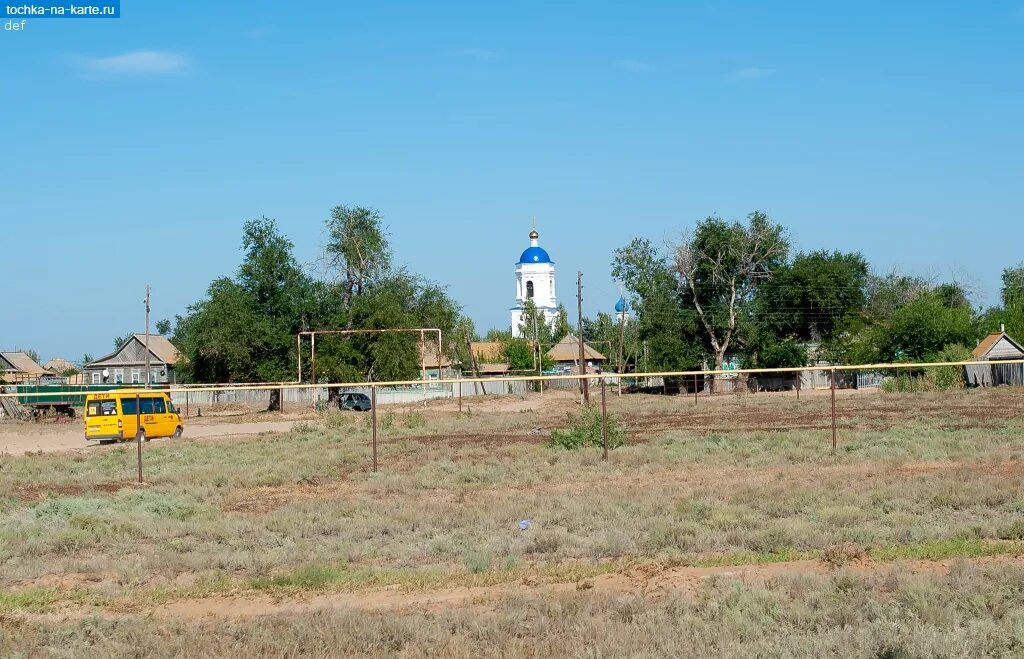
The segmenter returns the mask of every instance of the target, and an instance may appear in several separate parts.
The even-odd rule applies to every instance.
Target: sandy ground
[[[1023,565],[1024,556],[1007,555],[990,557],[887,562],[861,558],[834,565],[817,560],[802,560],[765,564],[732,565],[713,567],[684,567],[661,561],[638,564],[618,571],[576,581],[541,584],[526,576],[520,582],[490,586],[410,590],[394,587],[353,592],[316,592],[289,594],[245,592],[194,598],[182,598],[152,607],[146,614],[160,618],[173,617],[189,619],[247,618],[281,614],[308,613],[320,610],[405,611],[418,610],[437,611],[453,607],[488,608],[500,600],[512,597],[541,597],[576,591],[638,596],[654,600],[677,594],[694,596],[713,578],[733,578],[747,585],[762,583],[787,575],[806,574],[828,575],[840,570],[861,575],[896,573],[903,576],[926,573],[948,574],[957,564],[977,566]],[[93,616],[109,617],[120,614],[100,608],[71,605],[54,612],[43,614],[21,614],[19,618],[58,621],[78,620]]]
[[[223,406],[222,410],[206,412],[203,417],[192,417],[186,420],[185,438],[209,438],[256,434],[266,432],[288,432],[295,422],[319,418],[317,414],[308,409],[296,407],[281,413],[262,412],[241,406]],[[20,455],[29,452],[56,452],[94,448],[101,445],[85,441],[82,420],[78,418],[65,422],[58,422],[51,417],[39,422],[19,421],[0,423],[0,454]],[[568,408],[576,398],[574,393],[558,391],[527,399],[519,396],[494,396],[467,398],[463,401],[463,410],[477,413],[526,411],[541,407],[553,407],[560,414],[563,407]],[[390,406],[386,408],[399,413],[411,410],[442,414],[458,412],[458,399],[431,400],[427,406],[416,404]]]
[[[0,454],[5,453],[19,455],[30,452],[52,452],[95,449],[101,444],[85,441],[81,420],[64,424],[42,423],[38,424],[26,423],[12,424],[0,430]],[[290,430],[294,422],[290,420],[275,421],[243,422],[222,421],[210,423],[194,423],[186,425],[185,438],[201,438],[253,434],[265,432],[284,432]]]

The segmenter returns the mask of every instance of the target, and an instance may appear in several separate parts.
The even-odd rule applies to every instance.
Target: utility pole
[[[537,314],[535,311],[533,321],[534,321],[535,339],[535,351],[538,375],[539,377],[543,376],[542,360],[541,355],[541,351],[539,339],[539,335]],[[538,387],[542,396],[544,383],[543,380],[538,380]]]
[[[626,311],[626,306],[624,302],[620,317],[620,336],[618,362],[618,369],[619,375],[617,379],[618,394],[621,398],[622,390],[622,379],[625,372],[624,357],[624,327]]]
[[[577,288],[578,312],[579,372],[582,376],[586,376],[586,364],[583,334],[582,295],[582,281],[583,273],[578,271]],[[580,383],[581,393],[585,404],[589,403],[589,391],[588,382],[585,377],[580,377]]]
[[[624,373],[624,365],[623,361],[624,347],[624,327],[626,311],[625,305],[624,304],[620,316],[620,336],[618,360],[618,368],[620,375]]]
[[[148,284],[146,287],[146,295],[144,300],[145,308],[145,361],[146,370],[145,389],[151,388],[151,367],[150,360],[149,339],[150,331],[149,327],[150,323],[151,299],[151,288]],[[141,481],[141,466],[140,468],[140,483]]]

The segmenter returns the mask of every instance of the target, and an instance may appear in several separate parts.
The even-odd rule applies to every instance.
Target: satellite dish
[[[109,377],[109,370],[106,368],[104,368],[102,372],[103,379]]]

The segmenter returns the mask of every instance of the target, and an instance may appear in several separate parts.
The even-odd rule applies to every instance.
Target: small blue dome
[[[624,298],[625,297],[620,296],[614,307],[615,311],[620,314],[624,312],[629,310],[628,305]]]
[[[533,263],[552,263],[548,254],[542,247],[528,247],[521,255],[519,262],[520,264]]]

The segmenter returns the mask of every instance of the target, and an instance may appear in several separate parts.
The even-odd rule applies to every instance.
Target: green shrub
[[[469,571],[475,574],[487,571],[490,568],[493,561],[493,555],[488,551],[484,549],[473,549],[465,552],[462,558],[464,564]]]
[[[914,393],[955,390],[965,388],[964,368],[957,366],[947,366],[918,369],[912,370],[908,369],[902,370],[882,382],[881,389],[885,392]],[[972,359],[972,352],[961,345],[955,344],[950,344],[940,351],[931,355],[930,362],[949,362],[968,361]]]
[[[944,391],[954,389],[961,389],[965,387],[964,367],[950,366],[927,369],[925,377],[931,381],[935,391]],[[942,362],[970,361],[973,357],[972,352],[962,345],[950,344],[935,355],[933,361]]]
[[[393,411],[389,410],[382,414],[378,413],[377,421],[379,430],[389,430],[394,426],[396,419],[396,415]],[[365,424],[367,429],[371,429],[373,421],[372,413],[365,413]]]
[[[552,447],[559,447],[567,449],[577,449],[590,446],[595,447],[603,447],[602,432],[602,416],[600,407],[596,405],[588,405],[577,414],[570,413],[567,417],[567,425],[563,428],[556,429],[552,432],[549,443]],[[608,448],[616,448],[624,444],[625,435],[615,419],[609,414],[607,424]]]
[[[426,418],[421,412],[410,412],[403,415],[403,424],[406,429],[415,429],[424,427],[426,424]]]
[[[331,408],[324,413],[323,418],[323,424],[326,429],[340,429],[349,426],[352,422],[351,415],[346,414],[336,408]]]

